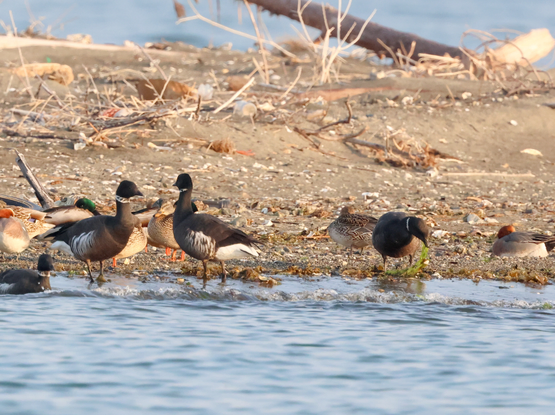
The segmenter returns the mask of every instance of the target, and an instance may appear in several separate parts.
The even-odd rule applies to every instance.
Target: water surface
[[[374,281],[346,281],[336,278],[320,278],[308,281],[285,277],[283,285],[270,289],[234,281],[224,288],[211,281],[205,292],[195,279],[190,287],[164,283],[143,283],[120,277],[100,288],[89,289],[86,280],[61,276],[51,279],[55,292],[22,296],[0,296],[0,321],[3,327],[0,348],[0,406],[3,414],[123,414],[190,413],[194,414],[249,413],[325,414],[474,413],[486,414],[547,413],[555,402],[553,391],[555,353],[553,348],[555,291],[549,286],[542,289],[498,282],[474,284],[469,281],[436,281],[391,287]]]

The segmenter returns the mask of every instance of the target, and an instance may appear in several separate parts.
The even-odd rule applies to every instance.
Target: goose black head
[[[193,183],[191,178],[189,174],[183,173],[178,176],[178,177],[174,185],[175,186],[182,192],[193,189]]]
[[[135,183],[132,182],[127,180],[123,180],[119,185],[116,192],[116,197],[119,198],[128,199],[134,196],[143,196],[143,195],[139,190]]]
[[[50,272],[54,270],[53,260],[51,256],[48,254],[43,254],[39,256],[37,269],[40,275],[43,276],[49,276]]]
[[[419,218],[415,217],[406,217],[406,227],[410,234],[411,234],[422,241],[426,247],[428,247],[427,238],[429,234],[429,229],[425,221]]]

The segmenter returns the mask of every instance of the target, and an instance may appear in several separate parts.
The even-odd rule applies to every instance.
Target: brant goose
[[[193,185],[191,177],[186,173],[180,174],[174,185],[178,187],[180,194],[174,214],[173,227],[174,236],[181,249],[194,258],[202,261],[204,270],[203,281],[205,287],[207,280],[207,261],[216,260],[220,262],[222,269],[222,282],[226,282],[225,260],[247,257],[252,256],[257,258],[258,254],[254,247],[263,243],[237,229],[233,228],[216,217],[206,214],[194,214],[191,203]]]
[[[28,233],[23,224],[22,221],[14,217],[14,211],[9,208],[0,209],[0,251],[10,254],[18,254],[25,250],[29,246],[30,240]]]
[[[77,259],[86,263],[90,279],[94,282],[91,271],[91,261],[100,263],[99,281],[103,280],[103,261],[114,257],[122,251],[126,246],[137,222],[132,213],[129,199],[134,196],[144,196],[133,182],[125,180],[120,183],[116,192],[116,216],[100,215],[62,225],[48,232],[45,237],[54,241],[49,249],[57,249],[74,256]]]
[[[525,232],[517,232],[512,225],[501,227],[497,235],[497,239],[493,245],[492,250],[493,255],[505,257],[547,257],[549,252],[555,247],[555,236],[550,236]]]
[[[378,220],[373,217],[360,214],[356,214],[353,206],[346,206],[341,209],[339,217],[329,225],[327,229],[331,239],[337,243],[351,249],[349,255],[352,255],[353,248],[359,248],[362,254],[363,248],[371,244],[372,238],[372,232]]]
[[[51,290],[50,281],[50,272],[54,270],[53,261],[51,256],[47,254],[39,255],[37,271],[25,269],[18,269],[8,270],[0,273],[0,294],[16,294],[39,293],[47,290]]]
[[[181,249],[174,236],[173,231],[173,219],[175,208],[175,203],[171,201],[165,201],[160,207],[158,211],[151,219],[148,224],[148,230],[149,244],[156,247],[166,247],[166,255],[170,256],[173,249],[173,254],[171,257],[171,261],[175,261],[177,250]],[[193,213],[198,211],[197,207],[194,202],[191,205]],[[184,261],[186,252],[182,251],[180,261]]]
[[[384,263],[383,267],[385,273],[387,257],[401,258],[409,255],[409,264],[412,264],[413,256],[420,244],[419,240],[423,242],[426,247],[428,247],[427,239],[429,230],[424,220],[412,216],[408,216],[402,212],[389,212],[380,217],[374,229],[372,237],[372,242],[374,247],[382,256]]]

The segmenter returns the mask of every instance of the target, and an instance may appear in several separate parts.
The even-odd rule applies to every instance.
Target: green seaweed
[[[394,270],[386,271],[385,275],[404,277],[408,277],[410,278],[414,277],[428,265],[428,248],[425,246],[423,246],[419,260],[411,267],[403,269]]]

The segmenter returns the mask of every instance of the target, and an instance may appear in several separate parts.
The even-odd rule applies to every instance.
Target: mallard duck
[[[117,259],[127,258],[136,254],[142,251],[147,245],[147,228],[142,226],[139,220],[137,223],[124,249],[120,253],[113,257],[113,267],[117,267]]]
[[[45,215],[44,220],[46,223],[50,223],[56,226],[71,222],[75,222],[95,216],[100,215],[96,209],[96,205],[89,198],[81,198],[76,201],[74,205],[64,206],[59,206],[44,210]]]
[[[331,239],[337,243],[350,249],[351,256],[353,248],[360,248],[361,252],[363,248],[371,244],[372,238],[372,232],[378,220],[373,217],[360,214],[356,214],[353,206],[346,206],[341,209],[339,217],[329,225],[327,229]]]
[[[422,241],[427,248],[428,246],[427,239],[429,230],[424,220],[416,217],[408,216],[403,212],[389,212],[380,217],[373,231],[372,238],[372,242],[375,249],[382,255],[384,272],[386,269],[386,263],[387,257],[399,258],[409,256],[409,264],[412,264],[413,256]]]
[[[46,213],[44,212],[22,207],[17,207],[13,206],[9,208],[14,212],[14,217],[21,220],[26,229],[28,234],[31,239],[41,234],[54,227],[54,225],[46,222],[44,220]]]
[[[492,250],[493,255],[505,257],[547,257],[549,253],[555,246],[555,236],[550,236],[526,232],[517,232],[513,225],[509,225],[501,228],[497,235],[497,239],[493,245]]]
[[[50,249],[58,249],[71,255],[87,264],[88,273],[92,283],[91,261],[100,263],[99,281],[103,280],[103,261],[116,256],[125,248],[138,220],[132,214],[129,198],[136,196],[143,196],[135,184],[127,179],[120,183],[116,192],[116,216],[98,215],[72,223],[65,224],[51,230],[48,236],[53,242]]]
[[[205,287],[207,279],[207,263],[211,260],[216,260],[220,262],[222,269],[222,282],[226,281],[227,275],[224,260],[258,256],[255,246],[263,244],[261,242],[215,217],[207,214],[194,214],[191,203],[193,184],[191,177],[187,174],[180,174],[175,184],[178,188],[180,193],[174,214],[173,229],[175,239],[182,250],[192,257],[202,261],[204,270],[203,281]]]
[[[0,251],[10,254],[18,254],[25,250],[29,246],[30,238],[26,229],[22,221],[14,217],[14,211],[10,208],[0,209]]]
[[[14,269],[5,271],[0,274],[0,294],[16,294],[39,293],[47,290],[51,290],[50,281],[50,272],[54,270],[53,261],[51,256],[47,254],[43,254],[39,256],[38,262],[37,271],[26,269]]]
[[[166,248],[166,255],[170,255],[172,249],[173,251],[172,261],[175,261],[176,251],[181,248],[173,236],[173,214],[175,209],[173,201],[166,201],[161,206],[157,213],[151,218],[148,224],[148,231],[149,243],[153,246]],[[185,260],[185,252],[182,250],[181,260]]]

